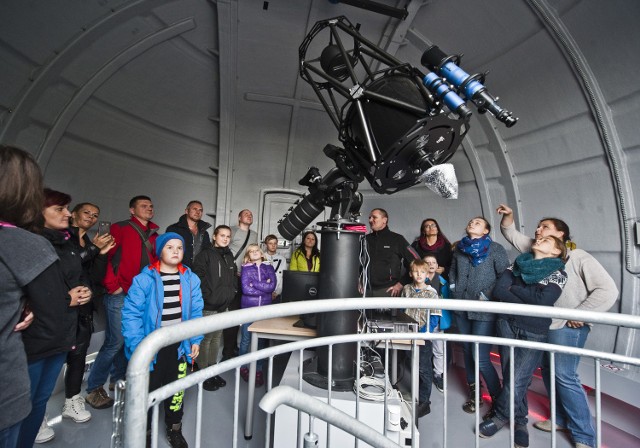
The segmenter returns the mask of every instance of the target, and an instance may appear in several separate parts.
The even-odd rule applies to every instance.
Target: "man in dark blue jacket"
[[[178,222],[167,227],[166,232],[174,232],[178,234],[183,238],[185,242],[183,264],[191,268],[193,267],[193,262],[197,254],[203,249],[211,246],[211,241],[207,230],[212,226],[208,222],[202,221],[203,211],[203,206],[201,202],[197,200],[192,200],[186,205],[185,214],[180,217]]]

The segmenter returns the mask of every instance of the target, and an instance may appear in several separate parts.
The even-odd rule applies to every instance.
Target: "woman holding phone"
[[[104,291],[101,282],[104,277],[107,266],[107,253],[115,244],[115,240],[108,232],[108,222],[105,232],[97,234],[94,238],[90,239],[87,232],[94,226],[99,217],[100,210],[98,206],[85,202],[75,206],[71,213],[71,225],[68,230],[71,234],[71,241],[77,250],[80,257],[83,275],[89,282],[93,295],[92,301],[78,307],[78,325],[75,348],[67,354],[67,368],[65,374],[65,402],[62,412],[62,416],[71,419],[77,423],[84,422],[91,418],[90,412],[84,408],[84,399],[80,394],[86,362],[86,357],[93,331],[93,312],[96,306],[95,298],[102,295]]]

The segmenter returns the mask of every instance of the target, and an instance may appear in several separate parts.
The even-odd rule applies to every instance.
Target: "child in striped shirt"
[[[184,239],[176,233],[168,232],[158,237],[156,241],[156,252],[158,261],[147,266],[135,277],[125,299],[122,314],[122,330],[125,341],[125,354],[129,359],[138,345],[145,337],[158,328],[172,325],[196,318],[202,317],[203,302],[199,277],[181,263],[184,253]],[[186,376],[187,366],[199,355],[199,346],[204,336],[200,335],[165,347],[160,350],[151,365],[149,387],[151,391]],[[172,448],[187,448],[187,443],[182,434],[183,399],[184,391],[180,391],[164,401],[165,420],[168,442]],[[147,427],[150,438],[151,413],[149,412]]]

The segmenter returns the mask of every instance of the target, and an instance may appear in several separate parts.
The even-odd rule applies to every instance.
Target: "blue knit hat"
[[[179,239],[182,243],[184,248],[185,243],[183,237],[178,234],[174,232],[168,232],[158,236],[155,243],[156,247],[156,255],[159,259],[162,251],[167,242],[172,239]]]

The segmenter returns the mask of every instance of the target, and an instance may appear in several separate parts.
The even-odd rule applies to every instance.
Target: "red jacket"
[[[115,238],[116,246],[109,251],[107,271],[103,283],[108,293],[112,295],[118,288],[122,287],[124,293],[127,293],[132,283],[134,277],[140,273],[141,269],[142,249],[147,252],[149,263],[153,263],[157,261],[155,253],[155,242],[157,238],[157,232],[159,228],[155,223],[149,221],[148,226],[144,226],[138,219],[133,216],[129,219],[144,232],[150,232],[149,242],[150,241],[154,250],[148,251],[144,246],[139,234],[127,221],[112,224],[110,228],[111,235]],[[115,272],[114,265],[117,264],[117,273]]]

